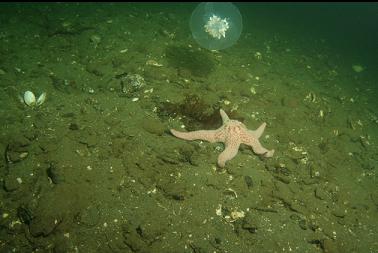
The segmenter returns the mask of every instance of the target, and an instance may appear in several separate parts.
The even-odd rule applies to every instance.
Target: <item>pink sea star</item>
[[[218,164],[220,167],[224,167],[226,162],[230,160],[235,157],[238,152],[239,147],[242,143],[252,147],[253,152],[259,155],[266,157],[272,157],[274,153],[274,150],[268,150],[263,147],[258,140],[264,131],[266,124],[265,122],[261,124],[259,128],[255,131],[249,130],[247,128],[242,122],[235,120],[230,120],[226,113],[220,108],[220,114],[222,118],[223,124],[221,127],[215,130],[203,130],[188,132],[180,132],[173,129],[170,130],[173,135],[179,138],[187,140],[204,140],[212,143],[217,142],[222,142],[225,144],[225,148],[218,158]]]

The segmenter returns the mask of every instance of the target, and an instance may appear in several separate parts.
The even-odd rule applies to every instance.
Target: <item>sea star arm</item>
[[[225,112],[224,110],[220,109],[220,113],[222,120],[223,124],[225,124],[228,120],[229,122],[229,117],[228,116]]]
[[[256,139],[254,135],[250,135],[248,136],[243,138],[243,143],[251,147],[254,153],[259,155],[263,155],[265,157],[272,157],[274,153],[274,148],[273,150],[269,150],[263,147],[257,138]]]
[[[255,131],[251,130],[248,130],[249,134],[251,134],[257,138],[257,139],[260,138],[264,131],[266,126],[266,123],[265,122],[261,124],[258,129],[254,130]]]
[[[218,158],[218,163],[219,167],[224,167],[226,162],[230,160],[235,157],[238,152],[238,151],[240,144],[239,142],[235,142],[233,143],[227,143],[225,144],[225,148]]]
[[[204,140],[212,143],[217,142],[222,142],[224,138],[223,133],[219,130],[221,129],[213,130],[203,130],[188,132],[182,132],[171,129],[171,133],[178,138],[184,139],[187,140]]]

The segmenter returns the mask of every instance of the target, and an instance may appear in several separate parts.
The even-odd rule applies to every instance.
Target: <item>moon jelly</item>
[[[240,36],[242,31],[242,18],[238,8],[231,3],[204,2],[199,4],[193,12],[190,21],[190,27],[194,38],[200,46],[210,50],[219,50],[227,48],[236,43]]]

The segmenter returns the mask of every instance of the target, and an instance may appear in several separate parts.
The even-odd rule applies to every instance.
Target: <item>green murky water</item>
[[[231,47],[218,52],[201,49],[191,35],[189,21],[196,4],[0,4],[0,103],[1,135],[0,252],[302,252],[377,252],[378,202],[377,178],[378,160],[378,115],[377,111],[378,77],[378,7],[376,3],[356,4],[237,4],[243,19],[243,29],[240,39]],[[261,158],[242,144],[237,155],[222,168],[215,166],[224,144],[181,140],[171,135],[169,129],[195,130],[219,128],[222,124],[219,109],[225,110],[231,119],[242,121],[252,131],[265,121],[267,126],[260,140],[264,147],[275,150],[273,158]],[[46,100],[39,106],[27,106],[21,98],[26,90],[32,91],[37,98],[46,91]]]

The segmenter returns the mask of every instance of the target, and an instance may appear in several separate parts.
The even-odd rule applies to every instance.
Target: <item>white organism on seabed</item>
[[[34,93],[30,91],[26,91],[23,96],[19,95],[19,98],[21,102],[26,104],[28,106],[33,107],[42,105],[45,102],[47,94],[48,93],[44,92],[38,97],[38,100],[35,96]]]
[[[209,34],[214,38],[221,39],[222,37],[225,38],[226,34],[226,32],[229,28],[229,24],[226,18],[222,19],[219,17],[213,14],[209,19],[205,25],[204,24],[205,31]]]

